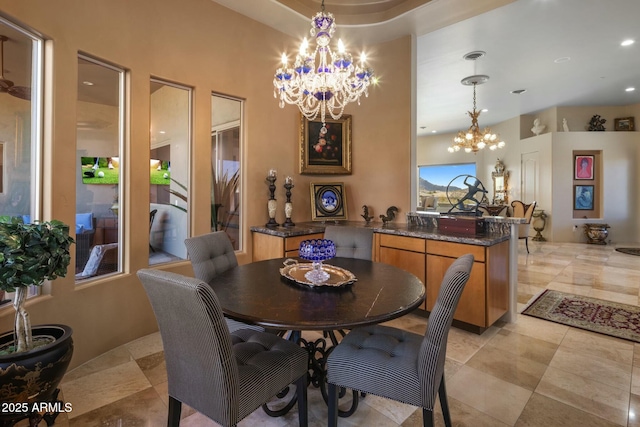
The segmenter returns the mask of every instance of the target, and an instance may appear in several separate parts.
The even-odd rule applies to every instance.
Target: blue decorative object
[[[313,283],[322,283],[329,279],[330,275],[326,272],[322,270],[322,262],[336,256],[336,249],[333,241],[325,239],[313,239],[300,242],[299,253],[299,257],[306,260],[311,261],[313,265],[313,269],[305,274],[305,278]]]

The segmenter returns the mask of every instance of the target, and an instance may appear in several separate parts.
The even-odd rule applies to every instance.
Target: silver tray
[[[303,285],[314,287],[324,286],[333,287],[339,287],[348,285],[354,283],[357,279],[354,274],[349,271],[339,267],[322,263],[322,270],[329,274],[329,278],[325,282],[316,283],[309,281],[304,275],[313,269],[313,263],[300,263],[296,260],[290,259],[284,260],[284,267],[280,269],[280,274],[287,279]]]

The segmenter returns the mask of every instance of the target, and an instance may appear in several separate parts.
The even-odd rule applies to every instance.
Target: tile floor
[[[512,426],[640,426],[640,344],[580,330],[530,317],[519,315],[516,324],[499,323],[479,336],[452,327],[448,345],[446,372],[449,401],[455,426],[493,427]],[[167,383],[160,336],[156,333],[119,347],[69,372],[61,385],[64,401],[73,403],[73,412],[59,417],[57,426],[166,426]],[[518,304],[523,305],[534,295],[546,288],[638,305],[640,293],[640,258],[615,252],[613,246],[594,246],[583,244],[559,244],[528,242],[532,253],[528,255],[520,243]],[[341,426],[421,426],[421,410],[373,396],[366,396],[353,417],[338,420]],[[241,422],[240,426],[298,426],[296,410],[281,418],[271,418],[258,410]],[[326,426],[326,407],[318,390],[309,388],[309,418],[311,426]],[[218,425],[185,407],[181,427],[205,427]],[[427,321],[420,316],[409,315],[390,323],[423,334]],[[438,408],[436,426],[444,425]]]

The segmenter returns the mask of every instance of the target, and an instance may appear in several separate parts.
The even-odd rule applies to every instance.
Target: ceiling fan
[[[4,42],[9,39],[5,36],[0,34],[0,93],[7,93],[15,97],[26,100],[31,100],[31,88],[23,86],[14,86],[13,82],[5,78],[3,74],[4,70],[3,65],[4,55],[3,46]]]

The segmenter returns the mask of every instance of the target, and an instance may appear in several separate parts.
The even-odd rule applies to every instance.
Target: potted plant
[[[25,306],[29,286],[41,286],[45,280],[53,280],[65,276],[71,260],[70,247],[74,240],[69,235],[69,226],[57,220],[25,224],[21,218],[17,217],[0,216],[0,291],[15,292],[13,303],[15,310],[14,331],[0,335],[0,399],[4,405],[7,401],[14,404],[14,410],[0,414],[0,421],[7,418],[42,417],[36,405],[42,402],[55,402],[57,398],[57,387],[69,364],[73,352],[72,331],[67,325],[39,325],[32,328]]]

